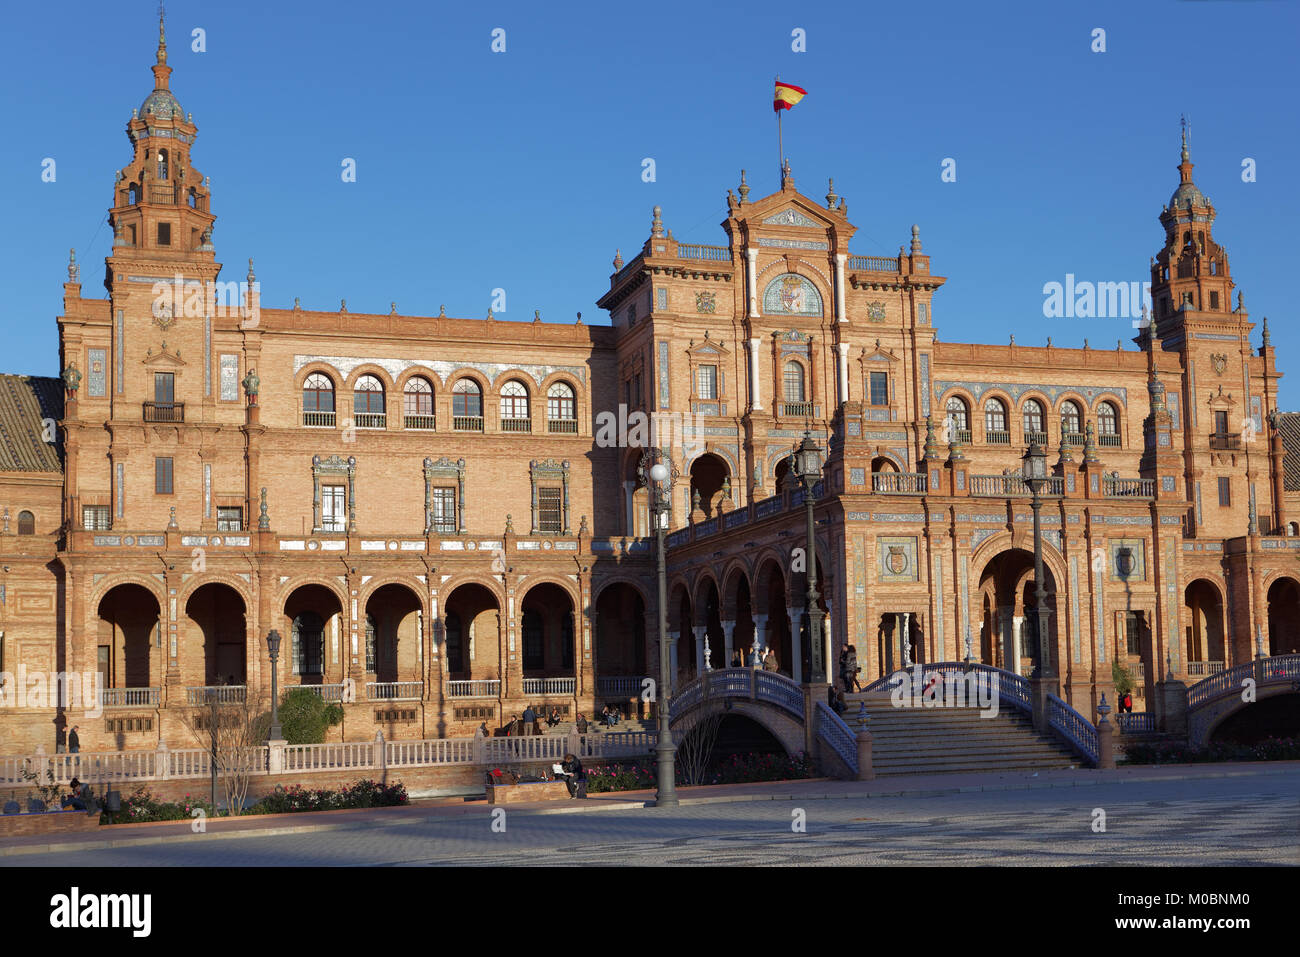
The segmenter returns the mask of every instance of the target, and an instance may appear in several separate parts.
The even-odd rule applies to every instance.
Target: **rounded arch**
[[[19,511],[17,518],[17,534],[22,535],[35,535],[35,517],[33,512],[29,510],[24,509]]]
[[[426,608],[421,592],[404,581],[387,580],[375,584],[359,602],[363,610],[365,643],[364,654],[365,671],[379,682],[422,681],[423,639]]]
[[[967,389],[955,388],[947,391],[941,398],[939,408],[945,424],[950,418],[953,423],[953,427],[961,431],[970,431],[972,410],[978,407],[973,396]]]
[[[502,380],[498,391],[499,413],[503,420],[521,421],[531,419],[533,394],[526,381],[521,376],[511,376]]]
[[[648,608],[652,603],[652,598],[646,585],[641,579],[621,574],[617,574],[611,577],[604,578],[592,583],[591,590],[593,605],[600,600],[605,591],[614,586],[625,585],[632,589]]]
[[[803,751],[804,737],[802,725],[772,705],[739,698],[723,698],[699,698],[701,703],[685,709],[672,717],[671,724],[674,730],[687,730],[697,722],[714,715],[720,715],[725,720],[734,716],[752,721],[765,731],[791,756]]]
[[[981,420],[985,434],[994,433],[1007,433],[1009,429],[1010,402],[1003,395],[994,393],[986,393],[981,400]]]
[[[1047,435],[1050,411],[1052,407],[1050,400],[1042,393],[1034,391],[1022,393],[1016,406],[1016,416],[1022,440],[1028,442],[1027,437],[1032,433]]]
[[[564,591],[575,609],[580,605],[581,597],[578,584],[571,579],[564,576],[548,573],[530,574],[516,585],[516,596],[521,603],[527,597],[528,593],[543,585],[553,585]]]
[[[513,380],[517,380],[531,397],[537,392],[538,383],[532,374],[517,366],[510,366],[499,371],[488,379],[491,391],[500,393],[506,384]]]
[[[248,621],[248,604],[239,591],[226,582],[208,580],[191,590],[183,606],[185,618],[197,628],[202,638],[201,646],[189,640],[184,641],[180,653],[183,671],[192,672],[199,663],[196,658],[201,657],[205,685],[243,685],[247,683]]]
[[[811,378],[811,366],[807,358],[795,355],[786,355],[781,358],[780,371],[780,390],[781,402],[789,404],[800,404],[809,402]]]
[[[821,317],[825,315],[825,303],[830,292],[829,284],[825,289],[821,283],[799,271],[800,262],[795,271],[778,274],[765,281],[758,302],[762,314],[781,317]],[[789,266],[786,260],[775,260],[781,264]]]
[[[724,495],[724,490],[729,490],[731,486],[732,468],[726,458],[714,451],[708,451],[696,457],[690,464],[688,471],[692,504],[698,493],[701,509],[707,518],[716,517]]]
[[[468,367],[456,368],[445,377],[446,388],[454,392],[457,386],[464,380],[469,380],[477,384],[481,395],[486,395],[495,391],[492,380],[478,370]]]
[[[121,580],[102,591],[93,601],[97,623],[94,641],[97,659],[95,664],[103,686],[113,688],[149,687],[162,683],[162,675],[153,673],[153,650],[160,638],[162,597],[146,584],[132,580]]]
[[[466,575],[458,581],[447,583],[440,604],[441,642],[445,651],[445,667],[450,680],[491,680],[500,678],[503,670],[500,649],[500,636],[506,605],[495,584],[485,581],[481,576]]]
[[[978,580],[989,563],[1001,552],[1013,550],[1027,552],[1032,558],[1033,550],[1032,534],[1022,532],[1014,537],[1010,531],[1002,530],[983,542],[972,551],[969,561],[972,570],[979,569]],[[1042,542],[1043,562],[1053,580],[1058,583],[1066,581],[1065,560],[1054,544],[1044,535]]]
[[[553,374],[543,381],[538,391],[539,396],[544,397],[546,417],[549,422],[576,422],[579,417],[581,391],[567,375]]]
[[[340,607],[345,607],[348,597],[346,590],[337,580],[324,575],[308,575],[292,578],[279,586],[276,593],[276,600],[279,607],[283,608],[294,591],[300,588],[310,585],[318,585],[331,592],[339,603]]]
[[[417,364],[409,366],[396,376],[394,383],[396,389],[404,391],[407,383],[416,378],[423,378],[429,383],[434,393],[442,391],[445,385],[443,378],[435,371],[429,367]]]
[[[1039,638],[1033,544],[1004,533],[991,540],[992,548],[981,546],[971,557],[981,601],[975,612],[985,619],[980,625],[981,635],[989,634],[989,663],[1020,675],[1040,666],[1042,643]],[[1065,640],[1066,632],[1060,615],[1067,604],[1060,584],[1066,581],[1063,562],[1058,562],[1059,554],[1049,555],[1050,544],[1044,539],[1043,556],[1048,632],[1046,645],[1052,662],[1058,669],[1066,658]],[[964,635],[967,623],[963,623],[959,633]],[[990,601],[987,610],[982,599]]]
[[[748,589],[752,580],[752,576],[750,566],[743,558],[734,558],[725,566],[721,576],[722,587],[720,592],[724,609],[734,613],[742,584]]]
[[[1189,674],[1199,677],[1207,675],[1218,666],[1226,667],[1228,644],[1225,628],[1225,588],[1223,583],[1209,576],[1199,576],[1186,584],[1183,589],[1184,613],[1183,619],[1184,639]]]
[[[481,419],[486,417],[486,397],[491,390],[485,386],[486,378],[473,370],[458,370],[454,375],[449,377],[452,400],[452,418],[477,418]]]
[[[160,609],[164,606],[166,595],[161,582],[150,577],[141,577],[135,573],[126,572],[106,577],[95,584],[88,599],[90,606],[97,608],[109,591],[121,585],[137,585],[149,591]]]
[[[500,581],[476,572],[460,572],[438,586],[438,593],[440,602],[443,607],[458,589],[473,585],[479,586],[485,589],[490,593],[500,609],[504,609],[506,605],[506,596]]]
[[[711,569],[703,569],[697,572],[692,598],[693,611],[693,625],[707,625],[706,617],[708,616],[711,602],[714,608],[720,609],[722,591],[718,580]]]
[[[1056,405],[1055,412],[1062,433],[1071,436],[1082,435],[1087,419],[1087,412],[1088,406],[1085,400],[1074,393],[1066,393],[1059,397]]]
[[[872,460],[871,469],[873,474],[886,471],[899,472],[907,471],[905,464],[896,454],[888,450],[878,448]]]
[[[256,607],[256,603],[251,585],[233,573],[219,572],[208,572],[201,578],[196,578],[182,583],[177,592],[178,605],[183,606],[187,603],[194,592],[208,584],[219,584],[227,586],[236,592],[243,602],[246,609]]]
[[[373,578],[359,589],[358,596],[359,605],[363,607],[378,590],[391,585],[403,588],[412,594],[426,612],[428,607],[428,588],[419,579],[412,576],[397,574],[390,574]]]
[[[374,378],[386,393],[393,388],[393,381],[387,370],[377,364],[366,362],[358,365],[347,375],[344,381],[344,389],[349,392],[357,391],[357,384],[364,378],[368,376]]]
[[[320,360],[314,360],[307,363],[295,373],[294,380],[295,391],[300,392],[305,388],[306,380],[314,374],[324,375],[330,382],[336,392],[344,385],[345,378],[339,370],[331,364]]]
[[[647,597],[639,584],[623,579],[616,579],[602,582],[592,602],[595,658],[596,670],[601,677],[618,676],[645,676],[647,672],[647,631],[648,625],[657,638],[657,627],[647,623]]]
[[[1268,639],[1268,655],[1273,656],[1300,653],[1300,582],[1290,575],[1277,575],[1266,588]]]

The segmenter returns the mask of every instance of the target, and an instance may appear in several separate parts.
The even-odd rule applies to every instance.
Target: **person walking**
[[[534,724],[536,720],[536,713],[531,704],[527,704],[522,717],[523,724],[522,735],[530,735],[534,733]]]
[[[67,749],[67,732],[65,727],[61,726],[56,730],[56,753],[65,753]]]
[[[586,734],[588,730],[588,722],[583,713],[578,713],[576,720],[576,730],[579,735]]]
[[[74,754],[79,753],[80,748],[79,745],[78,726],[74,725],[70,730],[68,737],[68,752]]]
[[[860,671],[855,646],[851,644],[846,646],[842,671],[845,693],[851,693],[856,690],[860,690],[860,685],[857,676]]]

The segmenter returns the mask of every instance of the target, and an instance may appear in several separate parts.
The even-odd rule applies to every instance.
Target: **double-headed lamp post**
[[[280,740],[283,736],[278,714],[278,662],[279,650],[282,639],[277,629],[271,629],[267,636],[267,643],[271,666],[271,722],[269,734],[269,740]]]
[[[1032,499],[1036,614],[1038,646],[1038,665],[1033,676],[1033,714],[1035,727],[1043,728],[1047,718],[1046,695],[1056,693],[1055,676],[1049,638],[1049,618],[1042,553],[1041,513],[1042,495],[1049,482],[1045,450],[1035,437],[1022,457],[1024,482],[1030,487]]]
[[[671,510],[671,492],[677,470],[663,461],[664,456],[658,448],[650,448],[642,455],[638,471],[640,482],[647,489],[651,516],[655,530],[657,550],[658,615],[660,673],[656,693],[656,708],[658,731],[656,748],[657,768],[656,807],[676,806],[679,802],[675,790],[675,750],[670,725],[671,687],[671,654],[667,626],[667,600],[665,538]]]
[[[806,430],[802,441],[791,453],[791,465],[793,473],[803,482],[807,535],[805,612],[807,616],[811,666],[806,683],[817,684],[826,682],[822,642],[822,612],[818,604],[819,596],[817,589],[815,544],[814,487],[821,478],[821,450],[812,438],[810,430]]]

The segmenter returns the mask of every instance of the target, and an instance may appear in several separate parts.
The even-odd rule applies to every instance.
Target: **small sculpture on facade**
[[[75,362],[70,362],[66,368],[62,371],[62,377],[65,387],[65,395],[68,400],[75,399],[82,378],[82,374],[77,368]]]
[[[270,530],[267,500],[267,491],[266,487],[262,487],[260,491],[260,511],[258,525],[259,530]]]
[[[254,368],[250,368],[243,379],[241,383],[247,396],[249,405],[255,407],[258,403],[258,395],[260,387],[260,378],[258,377]]]
[[[75,254],[75,249],[70,249],[69,263],[67,268],[68,270],[68,277],[69,283],[79,283],[79,266],[76,261]]]

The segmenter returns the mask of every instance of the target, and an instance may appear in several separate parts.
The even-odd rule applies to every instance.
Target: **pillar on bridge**
[[[802,630],[799,624],[803,614],[792,611],[789,614],[791,642],[791,675],[796,683],[802,683]]]
[[[1155,702],[1157,727],[1162,732],[1186,737],[1188,730],[1188,686],[1183,682],[1168,675],[1155,684]]]
[[[722,620],[721,624],[724,635],[724,644],[723,659],[720,667],[731,668],[733,651],[733,636],[736,625],[735,621]]]
[[[706,670],[705,661],[705,647],[707,630],[707,626],[703,625],[694,625],[693,630],[695,640],[696,656],[696,666],[697,676],[704,674]]]

